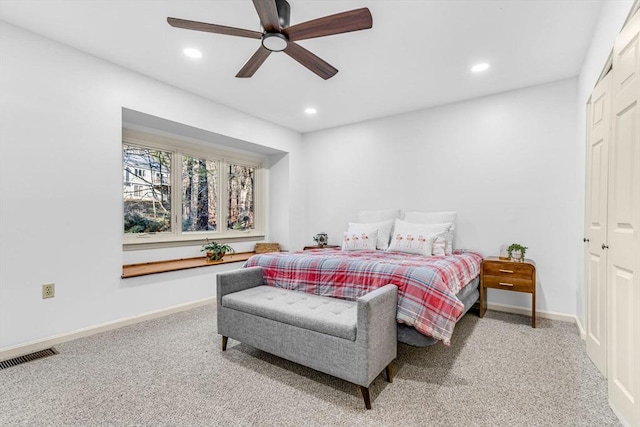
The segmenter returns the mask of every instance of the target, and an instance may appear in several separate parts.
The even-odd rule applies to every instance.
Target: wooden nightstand
[[[536,292],[536,270],[534,261],[527,259],[523,262],[514,262],[500,259],[497,257],[489,257],[483,260],[480,275],[480,317],[484,317],[487,307],[487,288],[523,292],[532,294],[532,327],[535,328]]]
[[[304,250],[323,249],[336,249],[341,248],[341,246],[335,245],[314,245],[312,246],[306,246],[302,249]]]

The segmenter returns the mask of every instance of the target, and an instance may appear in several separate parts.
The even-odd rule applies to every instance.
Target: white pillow
[[[419,254],[429,256],[433,254],[433,246],[437,238],[443,240],[453,223],[433,224],[421,224],[411,223],[397,219],[395,221],[394,230],[389,249],[391,251],[396,251]],[[437,253],[441,255],[440,249],[442,244],[437,247]]]
[[[455,228],[455,223],[447,222],[448,223],[430,224],[424,224],[427,226],[432,226],[434,231],[439,230],[442,226],[446,226],[446,232],[439,238],[443,238],[445,241],[445,255],[452,255],[453,249],[453,243]]]
[[[362,224],[364,223],[349,223],[348,226],[347,231],[350,235],[355,232],[366,232],[378,230],[376,248],[378,249],[385,250],[388,248],[392,229],[394,222],[393,220],[379,222]]]
[[[436,212],[417,212],[414,211],[405,213],[405,221],[407,222],[425,224],[452,223],[453,225],[447,234],[445,251],[446,255],[451,255],[453,250],[453,243],[455,231],[455,225],[457,214],[455,211]]]
[[[417,235],[412,233],[394,231],[394,235],[392,238],[388,251],[403,252],[405,253],[416,254],[427,256],[431,256],[432,252],[433,244],[436,238],[436,235],[426,233]]]
[[[446,250],[445,252],[446,244],[446,234],[448,233],[440,233],[442,234],[437,234],[432,247],[432,255],[435,256],[446,256]]]
[[[343,237],[342,251],[365,250],[376,250],[377,235],[378,233],[377,229],[372,231],[355,233],[357,232],[344,232]]]
[[[387,210],[382,210],[362,211],[358,212],[357,219],[358,223],[375,223],[388,220],[393,220],[401,217],[401,213],[400,209],[385,209]]]

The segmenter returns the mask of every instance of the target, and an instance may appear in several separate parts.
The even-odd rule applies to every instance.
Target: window
[[[123,134],[123,224],[125,244],[198,240],[206,238],[231,238],[263,235],[262,223],[264,208],[260,202],[261,196],[262,159],[256,155],[231,153],[201,144],[191,143],[124,129]]]
[[[124,212],[124,229],[125,233],[171,232],[171,220],[170,185],[159,185],[155,181],[146,179],[146,170],[153,171],[166,171],[170,173],[172,153],[165,151],[131,145],[123,144],[123,169],[125,173],[125,183],[123,192]],[[134,175],[126,178],[127,170],[135,169]]]
[[[217,193],[219,177],[218,172],[218,161],[188,156],[182,156],[182,232],[203,231],[216,231],[218,222],[217,217],[218,206]]]
[[[253,205],[254,195],[254,190],[255,168],[251,167],[234,164],[229,164],[228,177],[227,175],[228,187],[228,194],[229,200],[228,204],[227,223],[228,228],[238,230],[254,229],[254,209]]]

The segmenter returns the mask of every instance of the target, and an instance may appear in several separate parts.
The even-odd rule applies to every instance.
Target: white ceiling
[[[291,0],[291,25],[327,15],[367,6],[373,15],[373,29],[298,42],[338,69],[337,76],[324,81],[283,53],[272,54],[251,79],[240,79],[233,77],[259,46],[259,40],[171,28],[165,21],[168,16],[261,31],[252,0],[126,0],[0,0],[0,19],[196,94],[303,133],[576,76],[579,72],[604,0]],[[479,61],[490,61],[492,69],[480,75],[469,73],[470,66]],[[197,47],[205,56],[199,60],[187,59],[182,52],[185,47]],[[302,112],[306,106],[315,106],[319,113],[312,118]]]

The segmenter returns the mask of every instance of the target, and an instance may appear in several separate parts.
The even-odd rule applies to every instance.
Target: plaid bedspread
[[[325,249],[288,253],[269,253],[252,256],[243,267],[260,266],[265,269],[265,280],[268,285],[320,295],[353,300],[375,289],[390,283],[399,287],[397,321],[412,326],[422,334],[434,337],[449,346],[455,324],[463,312],[463,304],[455,296],[462,288],[479,274],[482,255],[469,251],[454,251],[453,256],[439,257],[427,257],[394,252],[376,251],[346,251]]]

